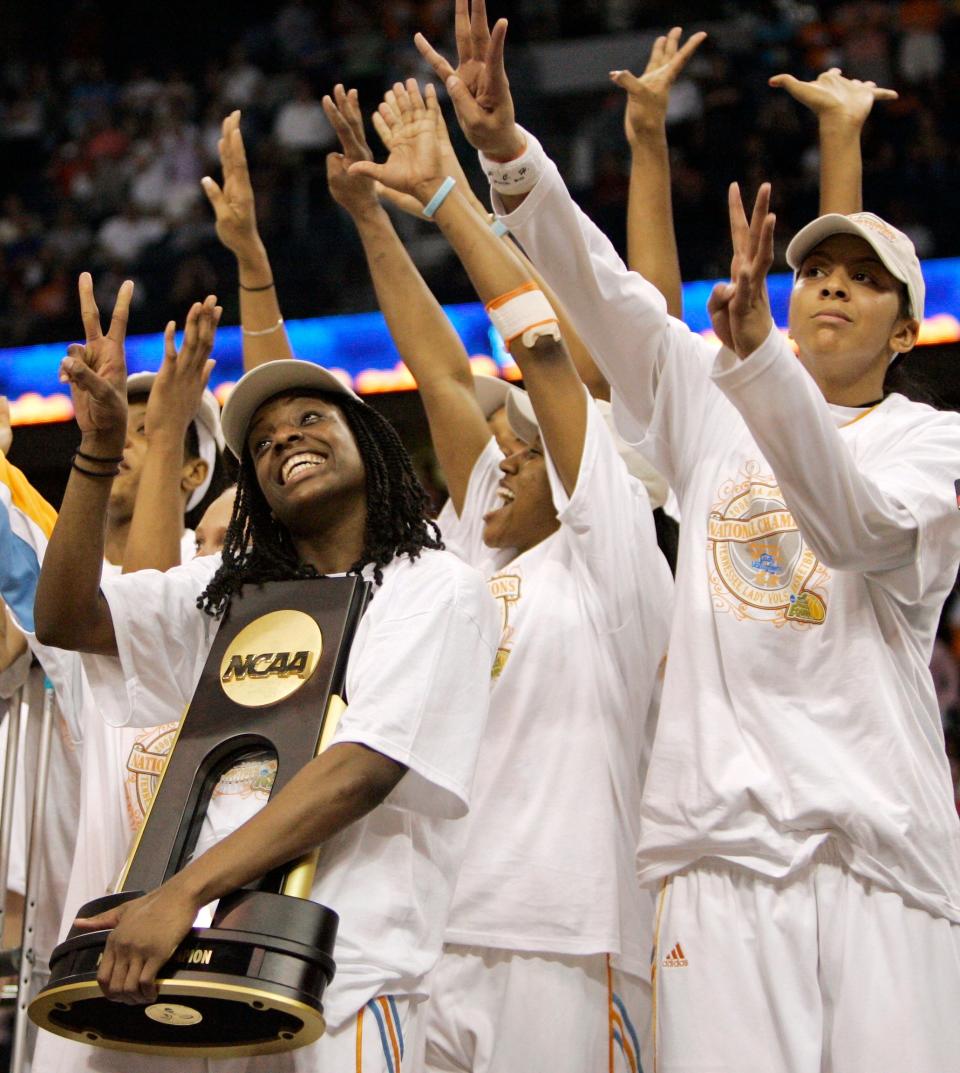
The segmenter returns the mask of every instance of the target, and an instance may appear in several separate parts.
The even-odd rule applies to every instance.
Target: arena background
[[[17,425],[11,458],[55,504],[59,501],[77,431],[51,401],[57,354],[79,331],[75,278],[83,268],[94,272],[101,309],[109,309],[122,278],[138,283],[130,332],[151,335],[210,290],[222,298],[225,326],[239,323],[233,258],[219,246],[198,179],[216,171],[216,141],[221,118],[241,107],[262,234],[271,255],[281,304],[288,320],[375,311],[374,296],[354,229],[326,192],[324,158],[335,142],[318,102],[337,80],[358,88],[367,115],[396,78],[430,75],[410,42],[418,29],[452,57],[453,0],[333,1],[265,5],[254,0],[133,2],[113,0],[47,0],[4,6],[0,59],[0,387],[13,397]],[[520,121],[535,131],[558,162],[578,200],[623,251],[630,153],[622,130],[623,96],[606,77],[613,67],[642,71],[653,37],[675,23],[710,35],[672,92],[669,120],[675,218],[684,280],[712,280],[728,271],[725,187],[738,178],[751,194],[762,179],[773,181],[779,272],[788,236],[817,212],[817,155],[814,118],[766,79],[784,70],[809,79],[830,66],[899,90],[899,101],[876,106],[864,138],[864,204],[909,233],[938,285],[936,315],[910,362],[924,373],[944,406],[960,408],[960,259],[960,217],[955,208],[960,166],[960,68],[949,60],[960,44],[960,2],[856,0],[846,3],[589,0],[489,0],[490,15],[510,18],[507,63]],[[377,324],[367,319],[373,367],[384,372],[371,399],[397,423],[428,481],[441,493],[416,394],[388,390],[402,381],[390,352],[378,355]],[[432,227],[404,218],[400,226],[416,263],[443,303],[472,303],[475,298],[455,257]],[[935,662],[949,747],[958,756],[960,619],[955,596],[944,616]],[[498,355],[485,327],[468,307],[471,352]],[[686,316],[704,321],[705,287],[688,288]],[[21,383],[29,363],[45,356],[35,387]],[[473,153],[458,139],[469,175],[480,185]],[[24,351],[38,344],[57,344],[49,351]],[[219,380],[232,379],[226,358]],[[151,362],[147,340],[141,361]]]

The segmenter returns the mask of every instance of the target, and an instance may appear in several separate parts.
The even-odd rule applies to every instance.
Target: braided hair
[[[439,528],[425,516],[428,500],[399,437],[392,425],[374,409],[348,396],[320,391],[303,391],[335,405],[341,412],[355,440],[365,470],[367,515],[362,554],[348,572],[359,575],[365,566],[372,565],[375,585],[382,585],[382,568],[400,554],[416,559],[423,548],[443,549]],[[249,449],[245,444],[240,464],[234,508],[224,541],[221,564],[197,602],[197,607],[213,617],[220,617],[245,584],[320,576],[315,568],[299,558],[288,529],[274,517],[260,488]]]

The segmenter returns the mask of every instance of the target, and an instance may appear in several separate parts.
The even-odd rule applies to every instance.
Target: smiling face
[[[332,518],[366,517],[365,469],[356,442],[340,408],[325,397],[297,391],[276,396],[261,404],[252,418],[246,440],[260,488],[273,514],[295,536],[308,537],[328,529]]]
[[[495,548],[515,548],[521,553],[536,545],[554,532],[559,526],[551,493],[544,455],[539,442],[530,447],[517,440],[517,450],[503,459],[499,466],[503,474],[498,489],[499,506],[484,516],[483,540],[487,546]]]
[[[829,401],[854,405],[881,395],[884,376],[892,356],[910,350],[916,341],[918,322],[903,312],[905,288],[884,266],[870,245],[857,235],[836,234],[823,241],[802,260],[790,301],[789,326],[791,337],[797,342],[801,361],[818,383]]]

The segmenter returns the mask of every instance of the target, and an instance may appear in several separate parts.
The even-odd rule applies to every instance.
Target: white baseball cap
[[[912,242],[909,237],[873,213],[857,212],[848,215],[833,213],[822,216],[809,223],[796,234],[787,248],[786,259],[795,272],[799,270],[805,258],[823,241],[835,234],[850,234],[858,236],[869,244],[888,271],[906,286],[911,316],[922,322],[925,302],[925,285],[919,260]]]
[[[204,390],[198,411],[192,420],[197,432],[199,456],[207,464],[207,471],[204,480],[192,493],[186,505],[186,512],[190,511],[200,504],[208,491],[213,478],[217,450],[223,452],[225,444],[223,431],[221,426],[220,407],[216,397],[208,390]],[[127,395],[149,394],[157,377],[157,372],[139,372],[127,376]]]
[[[594,404],[600,412],[621,458],[624,462],[630,475],[640,480],[644,484],[653,509],[662,506],[666,500],[669,493],[667,482],[644,457],[618,434],[614,424],[611,404],[603,400],[593,399]],[[516,435],[527,444],[535,442],[541,432],[528,393],[510,384],[510,391],[507,396],[506,411],[508,422]]]
[[[248,428],[257,409],[267,400],[281,393],[301,389],[339,394],[362,403],[361,399],[331,371],[315,363],[298,359],[282,359],[267,362],[246,373],[235,385],[222,411],[221,420],[226,444],[237,458],[241,458]]]
[[[515,435],[525,443],[532,444],[536,442],[540,435],[540,427],[527,391],[508,383],[505,398],[506,415],[508,423]]]
[[[204,389],[199,409],[193,419],[197,426],[206,429],[220,450],[224,449],[225,443],[222,429],[219,403],[211,391]],[[127,377],[127,396],[142,394],[149,395],[157,376],[157,372],[136,372]]]
[[[474,387],[478,403],[483,413],[484,418],[488,420],[496,412],[505,406],[508,395],[513,386],[507,381],[498,377],[485,374],[474,374]]]

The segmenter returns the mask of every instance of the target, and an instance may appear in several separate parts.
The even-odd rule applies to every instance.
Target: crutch
[[[7,744],[3,779],[2,800],[0,804],[0,936],[2,936],[6,912],[10,857],[12,838],[16,779],[19,769],[20,747],[20,731],[22,710],[27,704],[25,685],[15,691],[9,702],[7,718]],[[6,974],[12,974],[18,970],[19,965],[10,965]]]
[[[47,797],[46,793],[50,751],[55,713],[55,694],[50,679],[44,678],[43,703],[32,814],[30,824],[24,902],[24,913],[17,1001],[13,1030],[11,1063],[8,1073],[22,1073],[26,1056],[26,1038],[28,1023],[27,1011],[31,998],[32,973],[36,962],[35,930],[42,866],[42,843]]]

